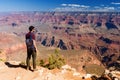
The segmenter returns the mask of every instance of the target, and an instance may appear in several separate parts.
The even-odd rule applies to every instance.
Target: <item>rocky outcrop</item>
[[[112,71],[110,72],[109,70],[105,70],[105,73],[101,76],[100,76],[93,74],[85,73],[81,72],[77,72],[76,69],[68,65],[61,66],[63,67],[59,70],[57,69],[51,70],[45,69],[47,68],[39,67],[37,65],[38,70],[34,72],[30,71],[28,71],[26,70],[24,65],[20,65],[20,62],[16,61],[9,61],[7,62],[0,62],[0,78],[3,80],[9,79],[10,80],[22,80],[20,79],[25,80],[84,80],[82,79],[87,80],[100,80],[98,79],[102,80],[100,79],[105,80],[119,80],[120,78],[120,72],[116,71]],[[12,71],[12,75],[11,73]]]

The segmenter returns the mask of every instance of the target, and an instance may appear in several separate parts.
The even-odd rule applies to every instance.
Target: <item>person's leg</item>
[[[36,57],[37,55],[35,51],[34,50],[32,54],[33,62],[33,70],[37,69],[36,68]]]
[[[30,50],[27,50],[27,57],[26,62],[27,66],[27,70],[29,70],[30,64],[31,52]]]

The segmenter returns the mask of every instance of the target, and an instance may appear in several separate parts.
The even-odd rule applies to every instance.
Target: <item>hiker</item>
[[[30,26],[29,28],[29,32],[25,35],[26,40],[27,54],[26,65],[27,63],[27,70],[31,69],[30,68],[30,61],[32,55],[33,65],[33,71],[34,71],[38,70],[36,68],[36,63],[37,49],[35,39],[35,33],[34,35],[35,29],[35,27],[34,26]]]

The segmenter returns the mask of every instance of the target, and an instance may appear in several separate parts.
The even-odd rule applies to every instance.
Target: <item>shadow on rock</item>
[[[5,62],[5,66],[6,65],[11,68],[19,68],[20,67],[26,69],[26,66],[22,64],[13,64],[9,62]]]

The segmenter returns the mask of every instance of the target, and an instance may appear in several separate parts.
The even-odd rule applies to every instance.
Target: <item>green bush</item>
[[[4,62],[6,60],[4,60],[0,58],[0,61]]]
[[[18,65],[25,65],[27,64],[23,61]]]
[[[57,49],[56,49],[54,53],[49,56],[48,63],[46,65],[45,63],[42,59],[40,62],[40,65],[47,68],[51,70],[52,69],[56,68],[60,69],[65,63],[65,62],[64,58],[60,55]]]
[[[44,60],[40,60],[40,65],[43,66],[44,66],[45,63]]]

